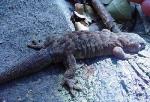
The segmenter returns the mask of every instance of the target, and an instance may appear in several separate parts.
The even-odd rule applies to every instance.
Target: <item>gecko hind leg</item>
[[[76,60],[73,55],[67,55],[67,59],[64,60],[64,64],[67,69],[64,75],[64,79],[62,85],[66,85],[69,89],[70,93],[74,96],[73,91],[74,90],[80,91],[82,89],[80,87],[76,85],[77,83],[78,82],[74,79],[76,67]]]

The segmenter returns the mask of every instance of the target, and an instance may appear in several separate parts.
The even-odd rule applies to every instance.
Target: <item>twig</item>
[[[91,3],[94,9],[97,13],[99,17],[100,17],[107,28],[112,31],[116,33],[121,32],[121,31],[115,22],[115,21],[109,13],[101,2],[100,0],[91,0]]]

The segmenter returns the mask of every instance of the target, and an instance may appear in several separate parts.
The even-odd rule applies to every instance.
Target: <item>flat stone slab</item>
[[[90,59],[91,60],[78,61],[78,65],[75,78],[78,80],[78,84],[83,88],[82,92],[78,92],[74,91],[75,96],[73,99],[70,95],[60,84],[63,76],[64,71],[64,67],[60,65],[54,65],[38,73],[15,80],[4,85],[0,85],[0,102],[50,102],[107,102],[146,102],[150,101],[150,58],[146,58],[142,56],[135,57],[137,58],[126,61],[118,60],[114,58],[107,57]],[[12,65],[25,56],[32,54],[34,50],[27,48],[26,44],[30,42],[32,39],[41,40],[43,41],[44,38],[50,34],[62,33],[68,31],[74,30],[73,26],[69,19],[70,13],[70,9],[73,9],[69,5],[65,0],[4,0],[0,0],[0,37],[2,42],[0,45],[0,71],[4,71],[6,67]],[[145,51],[148,53],[150,52],[150,47],[149,42],[150,36],[142,36],[148,41],[148,45]]]

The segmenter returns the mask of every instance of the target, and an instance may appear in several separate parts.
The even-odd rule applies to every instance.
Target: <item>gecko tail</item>
[[[38,52],[37,52],[30,56],[28,57],[22,59],[24,60],[18,61],[18,63],[10,67],[5,69],[4,71],[0,72],[0,84],[2,84],[15,79],[23,76],[37,72],[43,69],[47,66],[52,62],[51,54],[50,51],[49,53],[47,49],[43,49],[41,50]]]

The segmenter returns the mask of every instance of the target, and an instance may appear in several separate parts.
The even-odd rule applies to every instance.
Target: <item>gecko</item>
[[[76,80],[74,79],[75,75],[76,68],[77,62],[76,64],[76,59],[86,59],[95,57],[108,56],[113,56],[120,59],[125,60],[130,59],[132,55],[130,54],[135,54],[144,49],[146,45],[146,41],[141,37],[137,34],[124,32],[114,33],[109,30],[105,29],[101,30],[103,31],[97,31],[93,32],[87,31],[76,31],[68,32],[64,34],[60,35],[54,35],[47,37],[44,43],[43,44],[35,45],[29,45],[29,47],[36,48],[40,50],[36,52],[28,57],[25,57],[22,61],[18,61],[18,63],[8,68],[4,71],[0,73],[0,84],[13,80],[19,77],[33,73],[41,70],[48,66],[52,63],[56,64],[59,63],[63,63],[66,68],[66,72],[65,70],[63,81],[63,85],[67,85],[69,88],[69,90],[79,89],[79,88],[76,84]]]

